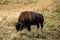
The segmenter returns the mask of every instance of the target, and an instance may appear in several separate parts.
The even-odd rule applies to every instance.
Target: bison
[[[42,30],[43,28],[44,16],[41,14],[36,12],[30,11],[23,11],[25,12],[21,12],[21,13],[15,26],[17,31],[22,30],[24,29],[22,28],[27,28],[28,31],[31,31],[31,25],[37,25],[37,29],[39,29],[39,25],[40,23]]]

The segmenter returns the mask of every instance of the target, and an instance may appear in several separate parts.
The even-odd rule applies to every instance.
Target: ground
[[[54,1],[51,0],[38,0],[38,1],[36,0],[33,1],[32,0],[23,0],[23,1],[22,0],[0,0],[0,40],[60,40],[60,14],[58,15],[58,13],[60,13],[59,11],[57,12],[57,11],[55,12],[55,10],[57,10],[57,8],[55,7],[56,4],[55,5],[53,5],[54,4]],[[16,29],[15,29],[15,24],[17,21],[20,14],[22,11],[35,11],[35,12],[38,12],[44,15],[44,19],[45,21],[44,21],[44,27],[43,30],[40,27],[38,31],[36,30],[37,29],[36,26],[34,25],[31,26],[31,31],[29,32],[25,28],[23,31],[16,32]],[[53,8],[55,9],[53,10]],[[54,7],[55,7],[55,8]]]

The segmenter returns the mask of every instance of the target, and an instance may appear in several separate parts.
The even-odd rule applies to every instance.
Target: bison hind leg
[[[43,29],[43,22],[39,23],[41,24],[41,29]]]
[[[37,29],[39,29],[39,22],[37,25]]]

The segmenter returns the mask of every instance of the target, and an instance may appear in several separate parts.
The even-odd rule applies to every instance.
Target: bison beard
[[[40,23],[42,29],[43,27],[44,18],[42,14],[30,11],[25,11],[21,13],[18,19],[18,21],[15,26],[17,31],[22,30],[24,30],[22,29],[26,27],[29,32],[31,29],[31,25],[37,25],[37,29],[39,29],[39,25]]]

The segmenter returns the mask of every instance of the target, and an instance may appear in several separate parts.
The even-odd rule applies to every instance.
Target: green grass
[[[54,28],[55,25],[51,22],[49,22],[44,25],[49,28]]]

